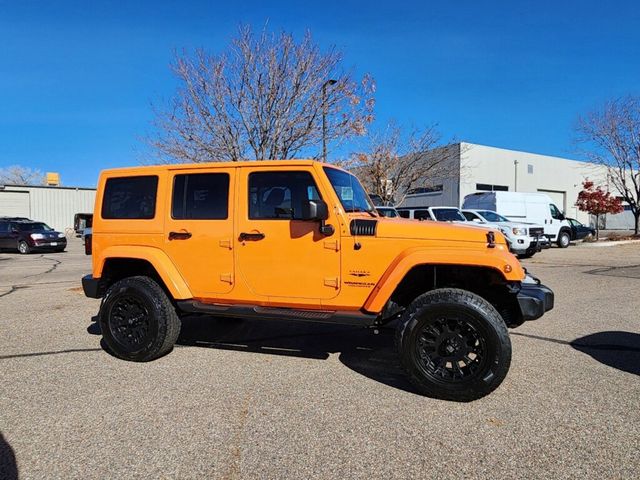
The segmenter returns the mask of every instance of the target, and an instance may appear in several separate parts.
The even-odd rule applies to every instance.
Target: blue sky
[[[176,85],[168,68],[174,49],[204,47],[216,52],[223,50],[240,23],[283,29],[298,34],[309,28],[320,46],[335,45],[345,53],[345,65],[359,74],[369,72],[377,82],[376,128],[383,128],[391,118],[404,125],[418,127],[437,122],[444,137],[520,150],[573,157],[572,126],[578,113],[588,110],[610,97],[640,93],[640,9],[634,1],[478,1],[354,2],[325,0],[321,2],[226,2],[200,1],[196,2],[20,1],[0,1],[0,167],[17,164],[60,173],[65,186],[92,186],[102,168],[138,164],[146,147],[139,139],[150,131],[151,102],[171,97]]]

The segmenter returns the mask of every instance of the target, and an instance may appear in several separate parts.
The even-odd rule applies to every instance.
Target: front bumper
[[[541,317],[548,311],[554,308],[554,294],[551,289],[539,283],[523,283],[520,290],[517,295],[518,304],[524,321],[537,319]]]
[[[92,275],[87,275],[82,278],[82,285],[85,296],[92,298],[102,298],[102,293],[100,283],[100,279],[92,277]]]
[[[44,250],[57,249],[62,249],[66,248],[67,244],[66,238],[60,238],[56,239],[42,239],[27,241],[30,245],[31,249],[40,249]]]

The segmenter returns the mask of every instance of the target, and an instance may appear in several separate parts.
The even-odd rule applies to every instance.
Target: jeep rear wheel
[[[401,363],[413,385],[422,393],[432,397],[457,401],[471,401],[487,395],[499,386],[508,372],[511,359],[511,345],[506,325],[494,307],[481,297],[468,291],[456,289],[438,289],[424,294],[415,299],[404,313],[397,330],[396,341]]]
[[[155,281],[142,275],[123,279],[113,284],[108,290],[100,307],[99,322],[105,343],[117,357],[127,360],[141,362],[153,360],[166,354],[173,348],[180,330],[180,321],[174,307],[165,293]]]

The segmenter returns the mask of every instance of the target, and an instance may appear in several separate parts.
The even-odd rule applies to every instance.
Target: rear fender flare
[[[150,263],[157,273],[175,300],[192,299],[192,294],[186,282],[174,264],[166,254],[160,249],[154,247],[140,246],[126,246],[120,245],[106,248],[102,252],[93,277],[100,277],[107,259],[135,259],[144,260]]]

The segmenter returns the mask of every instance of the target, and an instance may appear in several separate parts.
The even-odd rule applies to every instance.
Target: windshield
[[[488,222],[509,222],[510,220],[492,211],[479,211],[481,212],[477,212],[484,217]]]
[[[356,177],[346,172],[325,166],[324,170],[331,184],[339,198],[342,205],[346,212],[372,212],[376,210],[369,197]]]
[[[467,221],[466,219],[458,209],[454,208],[439,208],[431,210],[437,221],[463,221],[463,222]]]
[[[43,223],[37,222],[39,223],[19,223],[15,224],[17,230],[22,232],[37,231],[51,231],[52,229],[47,225]]]

